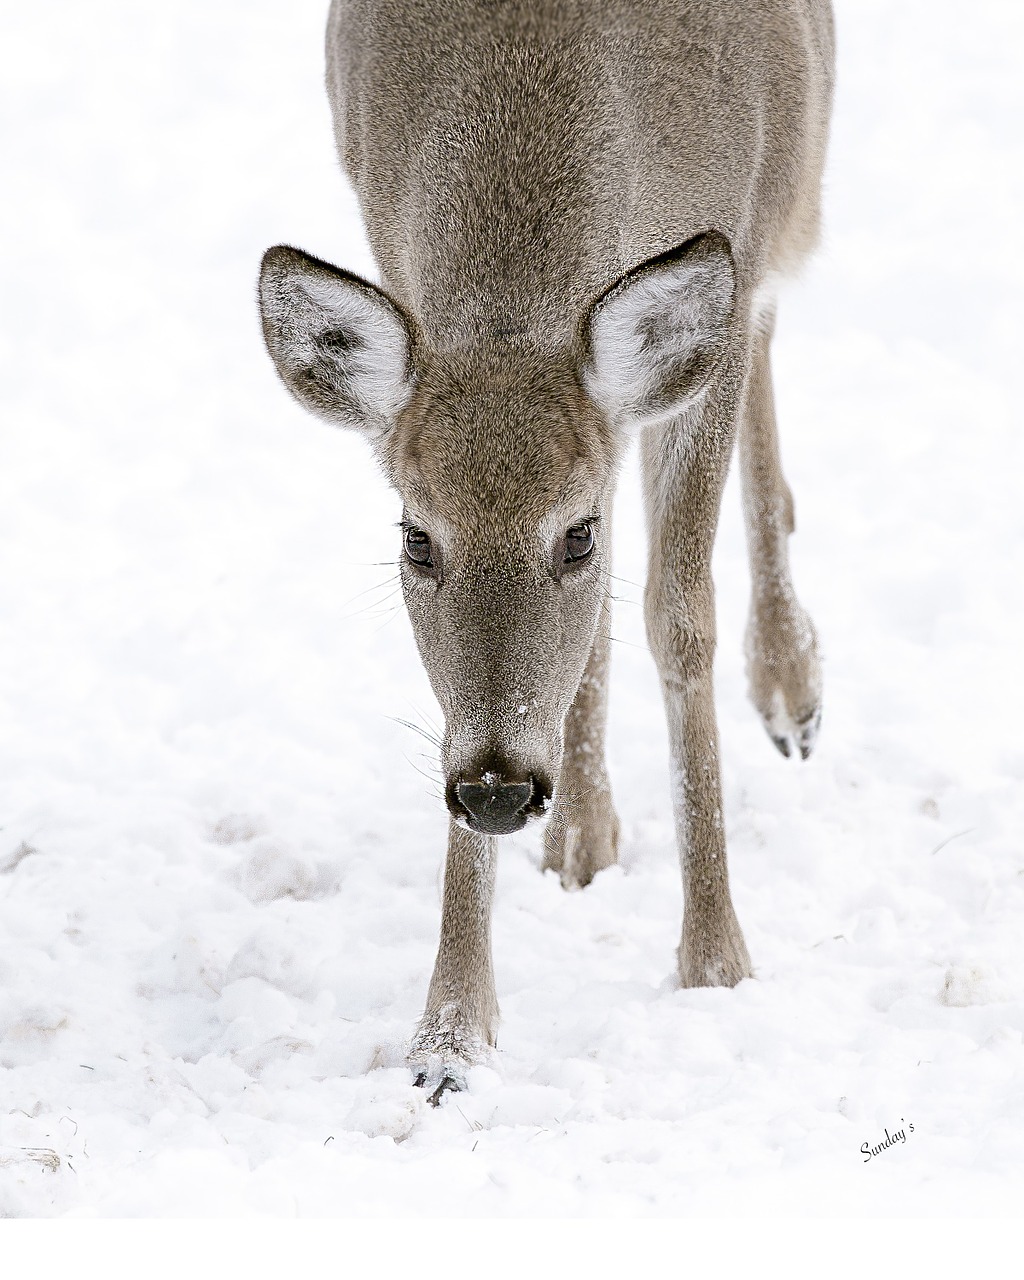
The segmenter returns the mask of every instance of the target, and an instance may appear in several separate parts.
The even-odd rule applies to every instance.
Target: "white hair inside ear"
[[[728,334],[734,309],[735,275],[729,242],[717,232],[709,232],[628,272],[593,304],[585,327],[588,355],[583,372],[586,391],[612,422],[623,427],[642,427],[678,414],[701,392],[714,370]]]
[[[384,292],[356,276],[334,268],[288,246],[277,246],[265,254],[260,279],[260,303],[266,344],[282,381],[302,405],[326,420],[378,434],[387,430],[408,401],[414,384],[411,329],[400,309]]]

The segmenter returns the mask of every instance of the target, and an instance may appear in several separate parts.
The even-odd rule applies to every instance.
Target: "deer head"
[[[712,231],[627,273],[579,316],[572,339],[551,348],[499,337],[456,350],[434,351],[422,340],[414,320],[380,288],[283,245],[266,253],[261,274],[260,299],[266,342],[281,378],[300,404],[330,422],[362,430],[403,503],[401,580],[419,651],[445,717],[442,757],[449,811],[477,832],[506,835],[545,811],[558,778],[564,720],[583,676],[605,600],[610,562],[610,503],[617,465],[630,431],[680,414],[712,376],[732,318],[735,284],[729,242]]]

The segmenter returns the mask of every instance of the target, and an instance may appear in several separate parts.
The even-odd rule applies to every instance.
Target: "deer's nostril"
[[[549,782],[534,775],[531,779],[532,789],[530,799],[530,811],[535,814],[544,814],[552,797],[552,788]]]
[[[473,829],[485,834],[508,834],[523,828],[529,816],[527,810],[534,798],[535,784],[532,778],[528,782],[505,784],[493,773],[480,782],[460,782],[456,784],[455,793],[458,802],[468,817],[469,824]]]

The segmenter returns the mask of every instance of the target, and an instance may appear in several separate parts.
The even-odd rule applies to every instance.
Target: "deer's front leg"
[[[619,823],[614,809],[605,761],[605,735],[610,639],[610,611],[606,600],[599,619],[597,635],[578,691],[566,718],[563,756],[552,815],[545,836],[545,868],[557,870],[564,888],[581,888],[589,884],[597,872],[617,862]]]
[[[732,986],[751,973],[750,960],[730,897],[722,809],[717,725],[713,697],[712,668],[716,637],[711,555],[732,435],[730,428],[710,412],[691,421],[681,419],[646,433],[643,452],[650,532],[650,560],[645,609],[648,636],[659,669],[669,729],[674,811],[684,886],[684,919],[678,955],[682,986]]]
[[[445,1092],[465,1088],[467,1068],[486,1060],[496,1041],[498,1014],[491,956],[490,927],[496,868],[496,839],[472,832],[452,821],[449,826],[440,943],[425,1008],[407,1056],[418,1085],[428,1090],[430,1103],[437,1105]]]

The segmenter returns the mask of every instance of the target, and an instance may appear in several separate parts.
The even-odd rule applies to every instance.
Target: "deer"
[[[793,590],[787,549],[795,508],[780,462],[770,362],[778,289],[816,247],[834,74],[834,18],[825,0],[333,0],[328,18],[326,83],[340,161],[355,191],[380,278],[379,285],[283,244],[263,257],[258,296],[266,345],[281,381],[301,406],[328,422],[362,432],[403,506],[399,576],[416,643],[445,722],[440,752],[449,822],[439,944],[425,1005],[407,1053],[413,1081],[434,1105],[466,1087],[472,1067],[493,1060],[499,1018],[490,941],[498,840],[545,817],[543,867],[577,890],[618,860],[619,829],[606,762],[612,504],[618,471],[631,442],[638,439],[649,552],[643,616],[663,695],[671,755],[671,798],[684,888],[678,977],[681,987],[732,987],[754,973],[730,894],[712,670],[717,637],[711,561],[725,476],[736,444],[752,583],[745,647],[750,699],[781,754],[807,759],[821,724],[821,666],[816,630]]]

